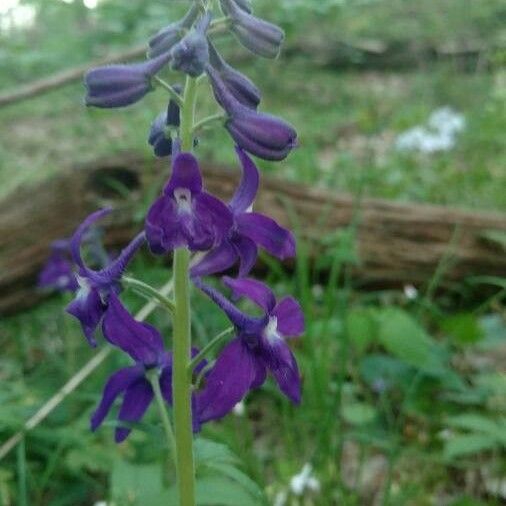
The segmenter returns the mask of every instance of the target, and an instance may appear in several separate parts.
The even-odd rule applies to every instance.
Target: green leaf
[[[441,325],[442,330],[447,334],[452,337],[455,343],[465,345],[476,343],[484,337],[484,333],[476,316],[471,313],[463,313],[454,315],[444,320]]]
[[[143,465],[134,464],[118,459],[114,463],[111,475],[111,494],[113,501],[124,506],[142,506],[146,505],[155,506],[176,506],[177,502],[174,492],[164,488],[162,480],[162,470],[160,466],[155,464]]]
[[[374,407],[369,404],[361,402],[356,402],[351,404],[345,405],[343,406],[342,415],[345,421],[352,425],[364,425],[371,424],[375,420],[377,413]]]
[[[447,424],[454,427],[478,433],[486,434],[497,441],[500,444],[506,444],[506,421],[504,420],[498,422],[478,413],[465,413],[447,418]]]
[[[465,435],[457,435],[448,440],[444,449],[444,457],[449,460],[474,454],[478,452],[492,449],[498,446],[496,439],[486,434],[469,434]]]
[[[222,463],[237,464],[239,460],[230,450],[227,446],[204,438],[198,438],[194,444],[195,459],[197,470],[200,466],[204,466],[210,463]]]
[[[256,497],[250,494],[247,489],[240,484],[224,476],[211,476],[198,479],[196,486],[196,501],[199,506],[260,506],[261,504]],[[145,504],[152,504],[147,502]]]
[[[355,346],[359,352],[363,352],[370,343],[374,341],[377,332],[375,320],[371,311],[364,308],[358,308],[360,309],[350,310],[347,315],[346,322],[347,330],[350,340]]]
[[[387,308],[381,312],[380,317],[379,339],[385,348],[393,355],[410,365],[428,374],[439,376],[445,372],[445,368],[440,351],[437,345],[417,322],[408,313],[396,308]]]

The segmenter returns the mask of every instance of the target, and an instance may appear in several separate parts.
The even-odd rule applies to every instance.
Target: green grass
[[[284,162],[275,166],[275,175],[340,191],[354,192],[363,191],[365,195],[408,201],[427,202],[476,209],[504,210],[506,206],[503,189],[506,184],[505,164],[506,156],[502,136],[506,126],[504,72],[464,74],[443,66],[408,73],[340,72],[311,67],[309,61],[300,59],[271,66],[261,62],[242,69],[257,81],[265,96],[264,109],[277,113],[296,125],[299,132],[300,147]],[[151,156],[145,138],[151,121],[164,106],[163,91],[151,95],[143,103],[124,110],[109,111],[87,110],[83,105],[83,86],[75,85],[1,111],[0,128],[0,198],[23,184],[33,184],[75,163],[126,150],[134,150]],[[468,126],[453,151],[434,155],[402,154],[393,149],[394,138],[403,130],[425,122],[434,108],[449,105],[465,115]],[[234,165],[232,143],[223,131],[211,130],[203,136],[198,151],[200,159]],[[202,116],[215,111],[215,105],[204,99],[201,103]],[[266,172],[274,172],[273,164],[261,163]]]

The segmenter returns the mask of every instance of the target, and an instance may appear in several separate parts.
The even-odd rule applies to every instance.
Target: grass
[[[492,73],[463,74],[445,66],[403,74],[383,72],[339,72],[311,67],[306,60],[290,60],[282,65],[266,67],[262,62],[243,69],[258,82],[266,97],[264,107],[284,117],[298,127],[301,147],[286,161],[276,166],[276,175],[338,191],[356,192],[359,187],[366,195],[408,201],[427,202],[476,209],[503,210],[506,206],[502,189],[506,183],[503,169],[506,158],[501,136],[506,126],[504,72]],[[4,110],[0,122],[0,164],[1,198],[22,184],[33,184],[75,163],[126,150],[135,150],[150,156],[149,147],[140,132],[146,132],[151,121],[164,106],[164,92],[153,94],[140,105],[119,111],[86,110],[82,105],[83,87],[75,85]],[[435,108],[448,105],[465,115],[467,126],[453,151],[431,155],[397,153],[393,146],[396,135],[411,127],[425,122]],[[201,159],[234,165],[230,140],[222,132],[213,130],[203,136],[198,152]],[[216,111],[214,105],[205,100],[201,105],[202,115]],[[272,165],[262,164],[267,173],[273,170]]]

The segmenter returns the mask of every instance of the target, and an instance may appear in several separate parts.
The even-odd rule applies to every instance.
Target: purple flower
[[[53,242],[51,246],[51,254],[40,273],[38,279],[38,284],[39,288],[56,290],[64,292],[67,291],[73,292],[77,290],[78,285],[71,261],[69,259],[69,240],[59,240]]]
[[[218,199],[203,190],[202,178],[196,158],[189,153],[181,153],[173,157],[173,169],[171,177],[164,189],[162,196],[156,200],[149,210],[145,226],[147,239],[152,252],[156,254],[162,254],[179,247],[187,246],[193,251],[203,251],[211,249],[221,242],[232,226],[232,218],[231,213],[227,206]]]
[[[151,82],[152,77],[171,59],[170,54],[166,53],[153,59],[129,65],[119,64],[95,68],[86,73],[84,80],[87,90],[86,105],[104,108],[111,108],[128,106],[138,101],[153,89]]]
[[[66,311],[75,317],[80,321],[84,333],[92,347],[97,345],[93,335],[103,316],[107,311],[110,294],[120,292],[120,280],[122,275],[133,256],[145,240],[144,232],[137,235],[133,240],[120,254],[116,259],[100,270],[92,270],[84,262],[81,256],[80,248],[83,237],[91,226],[99,219],[109,213],[112,209],[103,209],[92,214],[78,227],[71,240],[71,250],[73,261],[78,266],[77,280],[79,287],[75,299],[67,306]]]
[[[135,361],[135,365],[121,369],[111,375],[105,386],[101,401],[91,418],[91,428],[94,432],[103,422],[116,399],[122,394],[123,398],[117,421],[130,423],[137,422],[142,418],[154,397],[152,385],[146,376],[147,371],[157,370],[158,379],[163,398],[168,404],[172,404],[172,354],[164,350],[162,337],[154,327],[146,323],[137,322],[122,305],[115,293],[111,293],[109,304],[109,309],[104,318],[102,326],[104,337],[113,345],[124,351]],[[115,432],[115,439],[118,443],[124,441],[131,432],[130,428],[119,426]],[[199,430],[198,416],[194,416],[194,431]],[[198,364],[198,371],[205,367],[205,362]],[[192,353],[194,357],[199,351],[194,349]]]
[[[279,118],[265,113],[258,112],[240,103],[225,85],[219,74],[212,66],[208,65],[206,69],[211,82],[216,100],[224,109],[229,117],[224,125],[236,143],[243,149],[249,153],[265,160],[283,160],[297,144],[297,132],[290,124]]]
[[[169,25],[161,30],[149,40],[149,44],[150,48],[148,54],[150,58],[156,57],[170,50],[180,39],[184,34],[186,29],[190,28],[193,23],[196,19],[200,11],[198,5],[194,2],[184,17],[180,20]]]
[[[192,268],[191,272],[192,276],[202,276],[224,271],[230,268],[239,258],[240,262],[239,276],[244,277],[249,273],[257,258],[257,246],[260,246],[277,258],[282,259],[295,256],[295,239],[291,233],[277,224],[274,220],[262,214],[249,211],[256,196],[259,184],[259,173],[253,161],[237,146],[236,151],[242,166],[243,173],[240,185],[229,203],[234,222],[230,232],[217,247],[206,254],[201,261]]]
[[[203,73],[209,60],[209,51],[206,33],[208,27],[211,20],[211,14],[208,10],[205,15],[201,18],[192,31],[191,31],[172,48],[170,52],[171,58],[171,69],[181,71],[193,77],[197,77]]]
[[[201,422],[221,418],[240,401],[249,390],[256,388],[264,383],[268,370],[272,374],[282,392],[295,403],[299,403],[301,395],[300,375],[294,356],[284,339],[301,335],[304,330],[304,316],[298,303],[291,297],[286,297],[277,303],[271,290],[261,282],[251,279],[241,279],[235,280],[225,277],[223,282],[231,288],[235,296],[248,298],[262,309],[264,313],[262,317],[256,318],[245,315],[220,293],[197,279],[194,283],[221,308],[236,328],[237,336],[225,346],[206,379],[206,387],[197,397]]]
[[[246,76],[227,64],[211,43],[209,43],[209,52],[210,62],[212,66],[216,71],[228,90],[237,101],[247,107],[252,109],[256,109],[260,102],[261,98],[260,92],[253,82]]]
[[[250,14],[247,3],[243,2],[236,3],[234,0],[220,0],[221,5],[223,12],[231,18],[231,29],[241,44],[252,52],[266,58],[274,58],[278,56],[281,45],[284,39],[284,32],[277,26],[261,19]]]
[[[148,142],[153,148],[156,156],[163,157],[171,155],[173,147],[173,142],[169,131],[171,127],[176,128],[180,126],[180,110],[178,105],[175,101],[171,99],[166,110],[159,114],[152,124],[149,135]],[[182,89],[180,85],[176,85],[172,88],[179,94],[181,93]]]

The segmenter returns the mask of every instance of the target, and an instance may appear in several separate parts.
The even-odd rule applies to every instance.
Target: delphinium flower
[[[258,306],[263,311],[263,315],[259,317],[248,316],[242,312],[218,291],[204,283],[199,279],[194,280],[195,285],[211,298],[224,312],[236,329],[236,337],[224,347],[206,380],[206,388],[199,398],[199,410],[202,421],[220,418],[229,412],[246,394],[250,389],[257,388],[263,384],[269,371],[274,377],[281,391],[295,403],[299,403],[301,394],[300,376],[296,361],[285,339],[300,336],[304,330],[304,316],[298,303],[291,297],[286,297],[277,302],[273,293],[265,284],[253,279],[235,279],[224,277],[222,282],[232,289],[234,297],[245,297]]]
[[[148,374],[155,373],[163,399],[167,404],[172,405],[172,368],[173,358],[171,353],[165,350],[162,337],[156,328],[148,324],[136,321],[121,303],[116,294],[112,293],[109,300],[109,307],[102,324],[104,337],[109,343],[123,351],[135,361],[134,365],[120,369],[111,375],[105,386],[100,403],[91,417],[91,427],[94,432],[103,422],[116,399],[122,395],[122,401],[118,416],[118,421],[130,423],[139,421],[143,416],[154,398],[155,393]],[[119,425],[115,432],[115,441],[120,442],[125,440],[130,433],[131,428]],[[194,431],[198,431],[200,427],[198,413],[194,413]],[[196,370],[200,370],[206,365],[206,361],[201,361]],[[193,355],[197,354],[199,350],[193,349]]]
[[[230,211],[224,203],[203,190],[202,176],[196,158],[189,153],[178,153],[173,156],[172,175],[163,191],[163,195],[156,200],[149,210],[146,219],[146,235],[150,248],[154,253],[162,254],[179,247],[186,246],[192,251],[207,250],[219,244],[232,226],[232,216]]]
[[[71,249],[73,261],[77,268],[77,280],[79,287],[74,300],[67,307],[67,312],[76,317],[81,324],[84,334],[92,346],[96,346],[96,341],[93,335],[107,309],[109,296],[113,292],[118,293],[121,289],[120,280],[129,262],[135,253],[145,241],[145,236],[144,232],[139,233],[117,258],[101,269],[97,270],[90,269],[83,260],[81,254],[81,243],[89,228],[98,220],[110,212],[110,209],[103,209],[88,216],[76,231],[71,240]]]
[[[39,275],[38,280],[38,286],[43,289],[57,290],[63,292],[67,291],[72,292],[77,291],[78,285],[70,257],[70,241],[63,239],[52,242],[51,247],[51,253]]]
[[[294,235],[271,218],[252,210],[259,185],[259,172],[248,154],[267,160],[283,160],[298,143],[294,127],[282,119],[258,110],[262,94],[251,80],[228,64],[215,47],[213,38],[218,32],[230,31],[244,47],[259,56],[273,58],[278,55],[284,35],[280,28],[253,15],[250,0],[192,0],[184,18],[161,29],[149,42],[148,60],[143,63],[114,65],[91,70],[85,77],[87,105],[105,108],[123,107],[136,103],[155,87],[169,92],[164,111],[154,119],[147,139],[157,157],[171,156],[171,173],[162,191],[147,211],[144,229],[117,258],[100,269],[93,270],[81,259],[80,246],[85,231],[108,211],[98,211],[86,219],[72,237],[72,258],[78,269],[77,278],[80,288],[67,310],[79,319],[88,340],[95,345],[94,333],[101,321],[105,340],[134,359],[134,365],[115,372],[108,380],[101,401],[92,418],[92,428],[96,429],[103,421],[116,399],[122,398],[115,440],[123,441],[130,432],[130,424],[140,420],[155,396],[158,402],[164,427],[172,425],[164,406],[172,405],[178,490],[181,506],[195,506],[192,429],[197,431],[202,423],[224,417],[253,389],[263,385],[269,371],[283,393],[296,404],[301,400],[301,379],[296,361],[287,341],[304,331],[304,318],[299,304],[290,296],[277,301],[271,289],[261,282],[249,278],[260,247],[281,260],[295,255]],[[196,135],[200,128],[220,119],[234,141],[242,170],[242,180],[228,205],[206,191],[197,159],[190,151],[196,146]],[[231,328],[219,334],[198,352],[191,346],[191,282],[214,301],[232,322],[235,335],[203,370],[205,359],[229,333]],[[128,263],[145,240],[153,254],[173,256],[173,293],[170,299],[140,280],[124,277]],[[161,335],[155,328],[132,317],[119,299],[122,282],[152,297],[171,313],[172,352],[166,351]],[[223,277],[223,283],[232,290],[233,298],[246,297],[261,308],[261,316],[248,315],[203,278],[226,270],[239,263],[238,278]],[[204,118],[198,118],[197,96],[202,88],[197,83],[208,78],[215,100],[223,111]],[[157,75],[168,71],[183,73],[185,80],[184,90]],[[218,4],[224,16],[213,20]]]
[[[242,178],[240,184],[228,205],[233,217],[233,226],[218,246],[207,253],[191,270],[192,276],[201,276],[225,271],[233,265],[240,259],[239,277],[244,277],[250,272],[257,258],[259,245],[278,259],[285,259],[295,256],[295,240],[291,232],[280,226],[272,219],[262,214],[253,212],[252,207],[259,187],[259,174],[258,170],[253,162],[242,149],[237,147],[236,152],[242,167]]]

